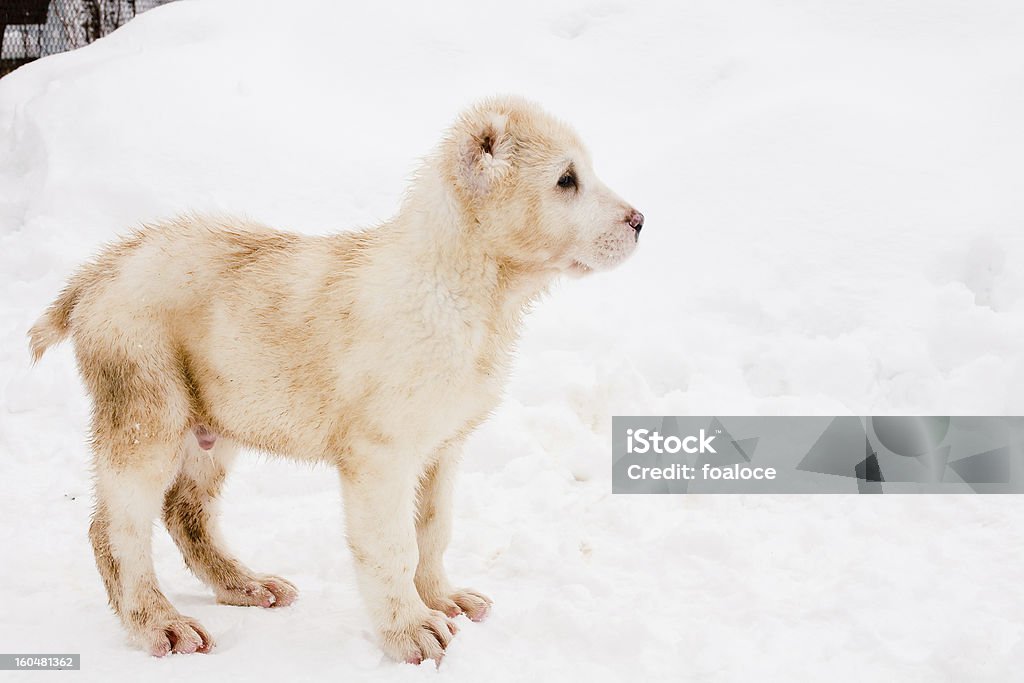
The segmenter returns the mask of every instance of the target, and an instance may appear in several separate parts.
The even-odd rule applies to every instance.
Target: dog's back
[[[93,260],[80,268],[72,277],[63,291],[29,332],[32,359],[37,361],[51,345],[60,342],[75,330],[84,337],[104,331],[117,337],[117,320],[146,318],[145,323],[154,323],[154,309],[176,314],[182,308],[200,311],[213,299],[245,278],[246,273],[277,273],[283,259],[296,254],[302,239],[296,235],[272,230],[255,223],[219,220],[190,216],[141,229],[109,245]],[[75,313],[81,303],[92,312],[103,313],[102,320],[93,320],[84,311]]]
[[[141,230],[109,246],[72,276],[67,286],[29,332],[32,355],[37,361],[49,346],[71,336],[82,377],[94,403],[94,438],[135,445],[134,425],[146,425],[150,432],[172,439],[198,424],[245,434],[244,443],[261,449],[288,452],[303,451],[303,444],[289,442],[289,435],[298,435],[288,416],[300,419],[321,411],[329,378],[315,368],[300,368],[319,352],[315,341],[330,338],[318,333],[339,322],[323,302],[332,299],[335,310],[344,307],[346,296],[341,282],[360,248],[359,234],[327,238],[305,237],[252,224],[190,216]],[[288,392],[293,402],[289,411],[268,398]],[[310,411],[302,411],[302,395],[312,393]],[[280,386],[288,375],[296,379],[287,386]]]

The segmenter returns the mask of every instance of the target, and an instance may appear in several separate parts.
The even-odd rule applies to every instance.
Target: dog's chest
[[[463,400],[471,405],[498,395],[505,377],[509,354],[509,344],[500,333],[502,326],[494,311],[455,298],[451,298],[440,292],[428,301],[420,318],[420,337],[408,350],[413,363],[425,369],[423,385],[424,401],[429,396],[444,396],[457,404]]]
[[[377,428],[396,442],[429,450],[480,421],[498,402],[509,364],[509,348],[494,310],[439,289],[418,297],[408,297],[387,317],[377,318],[376,334],[364,338],[358,346],[358,360],[351,355],[341,361],[339,367],[373,369],[356,377],[349,374],[342,392],[349,394],[357,387],[372,387],[372,395],[367,396]]]

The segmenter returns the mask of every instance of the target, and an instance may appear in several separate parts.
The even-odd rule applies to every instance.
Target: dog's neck
[[[480,238],[483,228],[459,209],[457,200],[449,195],[446,188],[431,185],[442,185],[440,179],[424,173],[403,203],[402,211],[384,228],[394,234],[396,246],[404,252],[407,266],[463,304],[476,305],[495,311],[503,324],[518,326],[519,319],[533,301],[543,295],[559,274],[554,268],[540,269],[491,252],[486,241]],[[438,203],[437,196],[446,197],[447,201]]]

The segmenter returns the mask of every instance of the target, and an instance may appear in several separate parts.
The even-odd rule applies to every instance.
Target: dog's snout
[[[628,215],[626,221],[629,226],[634,230],[637,238],[642,228],[644,223],[644,215],[634,209]]]

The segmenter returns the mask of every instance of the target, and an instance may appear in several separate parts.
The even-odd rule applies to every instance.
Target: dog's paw
[[[256,606],[268,608],[277,607],[284,607],[292,604],[298,598],[298,592],[295,586],[285,579],[274,576],[263,576],[247,582],[239,588],[229,589],[217,589],[217,601],[223,604],[242,606]]]
[[[383,631],[384,650],[388,655],[396,660],[418,665],[426,660],[433,660],[439,666],[447,646],[459,629],[441,612],[436,610],[427,610],[421,617],[405,625]]]
[[[180,654],[203,653],[209,652],[214,647],[214,641],[205,629],[194,619],[178,615],[155,623],[142,630],[140,637],[150,654],[157,657],[162,657],[172,652]]]
[[[443,612],[450,617],[454,617],[461,613],[466,615],[469,619],[475,622],[483,621],[488,615],[493,601],[486,596],[474,590],[468,589],[456,589],[449,595],[425,599],[425,603],[433,609]]]

